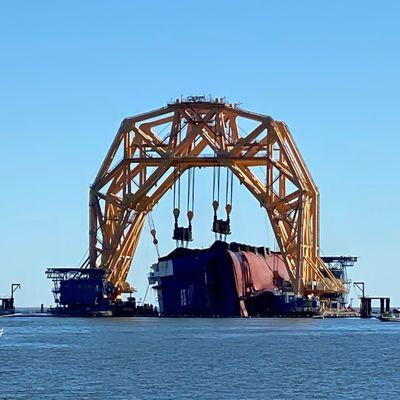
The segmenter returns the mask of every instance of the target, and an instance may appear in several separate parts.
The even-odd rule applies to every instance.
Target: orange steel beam
[[[162,108],[127,119],[123,121],[90,190],[89,245],[89,265],[93,268],[100,267],[109,270],[109,280],[116,286],[116,295],[133,290],[126,280],[135,253],[146,216],[186,170],[193,167],[205,167],[224,166],[230,168],[238,179],[252,194],[266,211],[288,270],[295,293],[300,294],[319,295],[325,293],[338,293],[346,291],[343,284],[335,278],[319,256],[319,192],[288,128],[283,122],[275,121],[271,117],[244,110],[216,99],[215,101],[177,101]],[[242,120],[249,120],[256,124],[255,128],[241,137],[239,126]],[[265,176],[261,179],[254,171],[254,167],[265,169]],[[156,131],[162,127],[165,137]]]

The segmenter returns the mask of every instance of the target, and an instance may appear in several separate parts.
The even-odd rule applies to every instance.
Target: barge
[[[93,269],[89,268],[84,269],[80,268],[49,268],[46,272],[48,278],[53,281],[54,286],[52,290],[56,306],[49,308],[48,312],[54,316],[71,317],[121,317],[144,316],[157,316],[157,309],[149,304],[137,305],[136,300],[131,294],[125,301],[119,298],[115,300],[113,296],[115,288],[112,283],[107,280],[107,271],[100,268]]]

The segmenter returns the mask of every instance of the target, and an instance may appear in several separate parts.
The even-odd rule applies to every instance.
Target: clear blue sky
[[[287,121],[321,191],[321,244],[324,254],[347,254],[360,256],[360,261],[351,273],[351,278],[365,280],[369,294],[389,295],[400,305],[398,248],[400,217],[396,205],[400,196],[399,177],[400,2],[338,1],[332,2],[310,1],[254,1],[234,3],[230,1],[177,2],[27,1],[13,1],[0,4],[0,177],[1,181],[0,212],[0,293],[6,293],[11,282],[21,282],[23,287],[18,296],[18,305],[50,304],[52,297],[44,272],[48,266],[76,266],[87,249],[88,189],[123,117],[162,106],[172,98],[194,94],[210,94],[241,102],[243,107]],[[255,201],[236,187],[233,215],[233,240],[258,244],[273,245],[271,234]],[[211,244],[211,194],[198,189],[195,229],[196,246]],[[156,255],[146,228],[130,278],[143,297],[149,264],[155,261]],[[163,254],[173,249],[171,201],[167,197],[154,214]]]

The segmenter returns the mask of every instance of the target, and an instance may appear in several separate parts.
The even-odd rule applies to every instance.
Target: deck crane
[[[132,291],[127,278],[146,217],[166,193],[187,170],[196,167],[227,167],[254,197],[267,213],[296,294],[313,296],[346,292],[343,283],[334,276],[319,255],[319,192],[286,124],[270,117],[242,109],[219,98],[214,100],[193,96],[186,99],[179,99],[159,109],[124,119],[90,189],[89,256],[87,264],[91,269],[100,268],[108,271],[108,279],[115,287],[114,297]],[[251,130],[243,135],[238,121],[253,125]],[[255,167],[264,169],[264,176],[260,177],[255,171]],[[218,205],[214,204],[215,213]],[[176,222],[179,215],[175,215]]]

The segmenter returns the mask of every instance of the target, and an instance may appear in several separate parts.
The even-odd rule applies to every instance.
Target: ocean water
[[[0,341],[0,399],[229,399],[400,399],[400,324],[384,323],[377,320],[343,319],[332,320],[294,319],[168,319],[146,318],[94,319],[30,318],[1,318],[0,325],[5,329]]]

